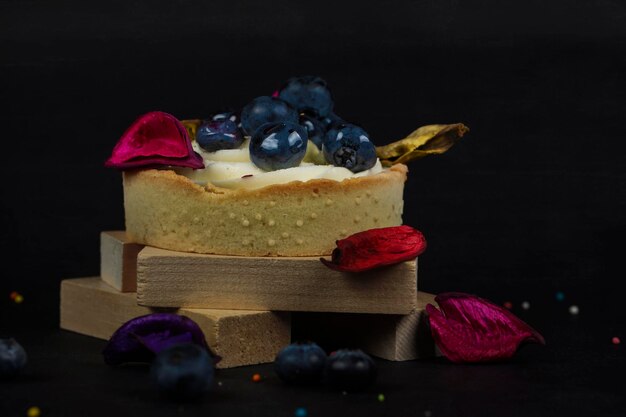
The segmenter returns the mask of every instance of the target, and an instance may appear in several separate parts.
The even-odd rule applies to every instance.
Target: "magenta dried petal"
[[[451,292],[437,295],[435,299],[439,306],[440,310],[429,303],[426,307],[432,334],[435,342],[445,357],[454,362],[458,363],[485,362],[503,360],[510,358],[514,355],[522,343],[533,343],[546,344],[543,336],[517,317],[510,311],[491,302],[473,295],[461,293]]]
[[[117,329],[102,352],[106,364],[115,365],[132,362],[150,362],[158,352],[175,343],[185,341],[194,343],[210,351],[202,331],[194,321],[187,317],[172,313],[152,313],[129,320]]]
[[[188,167],[196,169],[204,168],[202,157],[193,150],[187,131],[179,120],[168,113],[158,111],[154,111],[145,114],[136,119],[124,133],[114,148],[109,159],[105,162],[105,166],[120,169],[142,168],[163,165],[168,165]]]

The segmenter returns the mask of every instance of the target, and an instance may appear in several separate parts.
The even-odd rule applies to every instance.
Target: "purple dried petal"
[[[175,344],[186,343],[193,343],[191,332],[187,332],[176,335],[172,335],[171,331],[167,330],[166,332],[154,333],[144,336],[134,335],[146,348],[155,353],[155,354]]]
[[[201,156],[193,150],[190,138],[186,129],[178,119],[167,113],[154,111],[145,114],[136,119],[124,133],[115,146],[109,159],[105,162],[105,166],[123,170],[137,168],[147,168],[168,165],[188,167],[196,169],[204,169],[204,164]]]
[[[468,294],[451,292],[439,294],[435,299],[441,310],[430,304],[426,306],[432,334],[435,342],[445,357],[454,362],[459,363],[484,362],[504,360],[512,357],[523,343],[534,343],[545,344],[544,337],[508,310],[481,298]]]
[[[106,364],[115,365],[132,362],[151,362],[155,354],[174,344],[182,342],[189,342],[194,343],[206,349],[213,355],[217,362],[220,358],[213,354],[208,347],[204,334],[198,325],[188,317],[172,313],[152,313],[129,320],[117,329],[102,352]]]

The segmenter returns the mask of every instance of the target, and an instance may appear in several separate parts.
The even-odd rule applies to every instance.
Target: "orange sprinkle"
[[[508,309],[512,309],[513,305],[512,302],[508,301],[504,302],[504,307]]]
[[[10,294],[10,298],[11,300],[15,300],[15,298],[20,294],[16,291],[12,291]]]
[[[261,375],[257,373],[255,373],[252,377],[252,381],[255,382],[260,382],[262,378],[261,379]]]

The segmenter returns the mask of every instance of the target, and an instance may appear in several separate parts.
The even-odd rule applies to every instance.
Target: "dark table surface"
[[[17,381],[0,383],[0,416],[23,416],[29,406],[40,406],[43,416],[236,415],[293,416],[297,407],[307,407],[310,416],[435,416],[626,415],[624,344],[612,345],[613,336],[626,340],[623,288],[626,223],[626,178],[624,120],[626,104],[626,5],[613,1],[397,1],[369,5],[362,2],[301,1],[249,2],[227,1],[93,1],[0,1],[0,90],[2,142],[0,180],[0,334],[17,338],[31,358],[25,372]],[[379,382],[369,392],[344,394],[323,388],[297,389],[282,385],[268,365],[218,371],[217,380],[222,382],[202,403],[179,406],[159,400],[149,386],[145,367],[109,369],[99,356],[105,342],[58,329],[59,281],[99,274],[99,232],[124,229],[121,175],[102,166],[122,132],[137,116],[151,110],[167,111],[180,118],[197,118],[223,107],[239,108],[256,96],[270,93],[288,77],[309,73],[328,80],[339,116],[364,126],[377,145],[388,143],[425,124],[464,122],[471,132],[445,154],[412,163],[405,191],[404,222],[423,231],[429,246],[420,259],[419,290],[435,293],[454,291],[474,293],[500,304],[511,301],[514,313],[545,335],[547,346],[527,345],[510,362],[486,365],[451,365],[444,358],[396,363],[379,360]],[[8,296],[13,290],[25,296],[18,306]],[[260,384],[249,381],[254,372],[265,376]],[[580,307],[578,316],[569,313],[571,304]],[[562,302],[555,299],[558,290],[566,296]]]
[[[550,297],[543,297],[533,302],[527,311],[514,304],[513,311],[543,334],[547,342],[546,346],[524,345],[509,362],[494,364],[453,364],[442,358],[397,362],[376,359],[379,372],[375,385],[362,392],[344,392],[324,386],[296,387],[286,385],[275,375],[272,364],[217,370],[214,387],[201,401],[183,404],[173,403],[159,397],[151,384],[148,366],[125,366],[113,368],[104,364],[100,353],[106,342],[56,328],[56,315],[47,300],[29,299],[2,309],[2,317],[10,319],[2,324],[23,344],[29,355],[29,365],[17,380],[0,382],[0,416],[24,416],[29,407],[38,406],[43,416],[149,416],[195,415],[228,416],[233,415],[294,416],[297,408],[306,407],[309,416],[530,416],[586,416],[623,416],[626,411],[623,376],[626,371],[624,345],[613,345],[610,338],[622,332],[626,323],[623,317],[609,315],[603,306],[584,302],[579,303],[579,315],[569,313],[570,301],[567,294],[562,302]],[[256,383],[250,379],[258,372],[263,379]],[[378,394],[384,394],[384,402],[379,401]]]

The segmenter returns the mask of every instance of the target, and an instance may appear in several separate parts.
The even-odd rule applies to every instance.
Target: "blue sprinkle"
[[[556,294],[556,300],[559,301],[563,301],[565,298],[565,294],[563,292],[559,291]]]
[[[308,414],[307,409],[303,407],[300,407],[296,409],[295,413],[295,417],[307,417]]]

